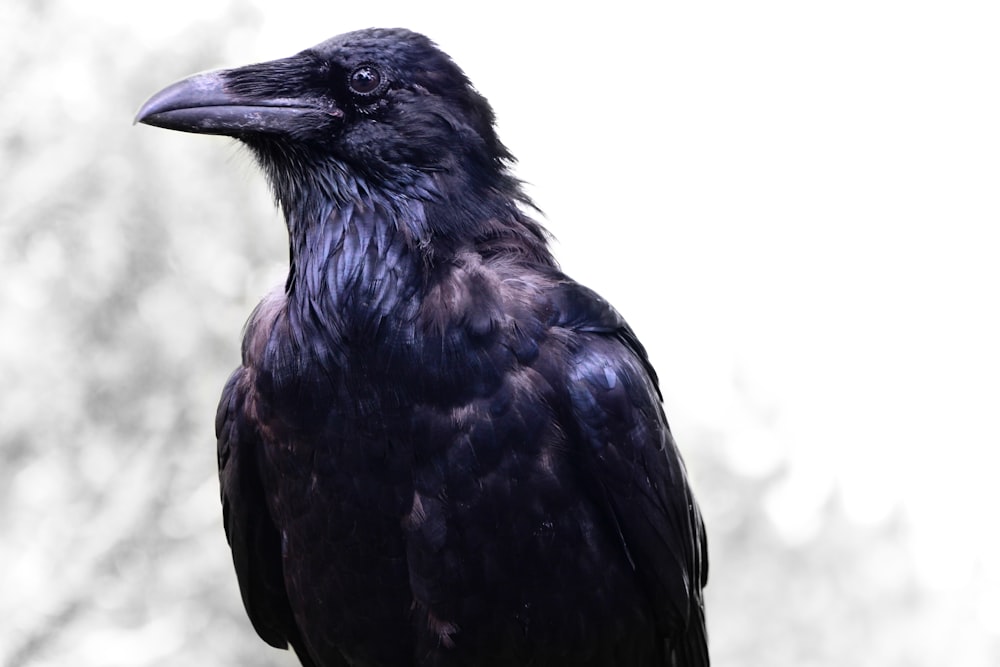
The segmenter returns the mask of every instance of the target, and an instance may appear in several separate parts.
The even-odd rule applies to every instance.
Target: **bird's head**
[[[174,130],[235,137],[249,146],[267,172],[279,199],[284,202],[305,178],[322,171],[340,174],[326,188],[341,197],[360,180],[362,188],[419,189],[449,173],[466,181],[462,188],[504,190],[516,196],[517,185],[507,172],[513,158],[496,136],[493,111],[484,97],[475,90],[462,70],[427,37],[402,29],[371,29],[343,34],[288,58],[192,76],[155,93],[140,109],[135,121]]]

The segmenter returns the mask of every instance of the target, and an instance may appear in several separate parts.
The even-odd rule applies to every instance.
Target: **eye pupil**
[[[371,66],[363,66],[354,70],[350,75],[349,84],[352,90],[359,94],[369,94],[375,91],[379,86],[382,80],[381,75],[378,70]]]

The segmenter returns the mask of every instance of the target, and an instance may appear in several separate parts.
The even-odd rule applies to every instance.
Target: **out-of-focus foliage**
[[[5,55],[0,64],[4,92],[0,112],[0,426],[0,617],[0,663],[11,665],[274,664],[282,656],[252,638],[242,610],[221,528],[212,433],[213,401],[238,358],[238,331],[270,262],[281,260],[284,241],[260,181],[244,177],[243,158],[214,144],[132,127],[130,117],[144,97],[179,74],[214,65],[212,25],[192,28],[189,46],[162,60],[124,30],[111,28],[67,2],[5,3],[0,29]]]
[[[248,157],[227,141],[131,127],[131,115],[146,95],[182,75],[221,64],[219,35],[254,29],[255,17],[234,9],[222,25],[192,22],[180,44],[153,49],[118,23],[108,23],[65,0],[5,3],[0,16],[2,103],[0,107],[0,570],[0,663],[11,666],[295,665],[290,655],[269,648],[257,639],[243,613],[221,526],[212,423],[218,390],[238,360],[239,328],[258,296],[280,276],[285,243],[281,223]],[[846,521],[834,498],[816,535],[791,544],[772,528],[763,506],[781,471],[749,477],[734,473],[707,432],[703,443],[682,442],[709,525],[712,566],[708,594],[711,641],[716,665],[988,665],[1000,661],[998,640],[966,636],[958,607],[920,586],[904,546],[905,521],[861,528]]]
[[[920,589],[902,538],[905,528],[897,518],[885,525],[862,528],[849,522],[834,499],[823,510],[823,525],[815,536],[801,543],[787,544],[770,523],[763,508],[780,471],[758,478],[740,477],[711,454],[713,447],[705,442],[705,450],[693,462],[711,493],[710,553],[715,557],[707,595],[714,661],[715,665],[849,665],[880,667],[948,664],[947,653],[926,654],[926,644],[903,641],[915,628],[936,617],[927,597]]]

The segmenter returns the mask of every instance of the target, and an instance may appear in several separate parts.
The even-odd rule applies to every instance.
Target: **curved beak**
[[[170,85],[151,96],[138,111],[134,122],[179,131],[240,137],[253,134],[284,134],[294,131],[296,120],[306,115],[321,114],[327,117],[343,117],[343,112],[335,107],[322,107],[313,101],[294,98],[261,96],[235,93],[229,85],[229,75],[235,70],[220,70],[192,76]]]

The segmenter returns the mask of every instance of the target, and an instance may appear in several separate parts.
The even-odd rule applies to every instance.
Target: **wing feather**
[[[707,581],[708,565],[705,531],[700,512],[689,485],[685,467],[672,436],[662,406],[656,375],[641,344],[623,319],[605,300],[583,287],[566,280],[557,299],[558,324],[587,337],[585,342],[574,346],[569,373],[570,428],[583,452],[583,468],[595,492],[597,504],[602,505],[620,538],[623,553],[650,594],[657,623],[666,640],[672,664],[685,667],[708,665],[702,589]]]
[[[251,392],[245,368],[241,367],[232,374],[224,388],[216,416],[216,429],[219,471],[225,532],[232,551],[233,560],[245,609],[258,635],[271,646],[287,649],[290,643],[304,667],[316,667],[309,656],[290,607],[283,574],[280,533],[272,521],[267,507],[264,487],[258,461],[263,444],[259,429],[246,412]]]

